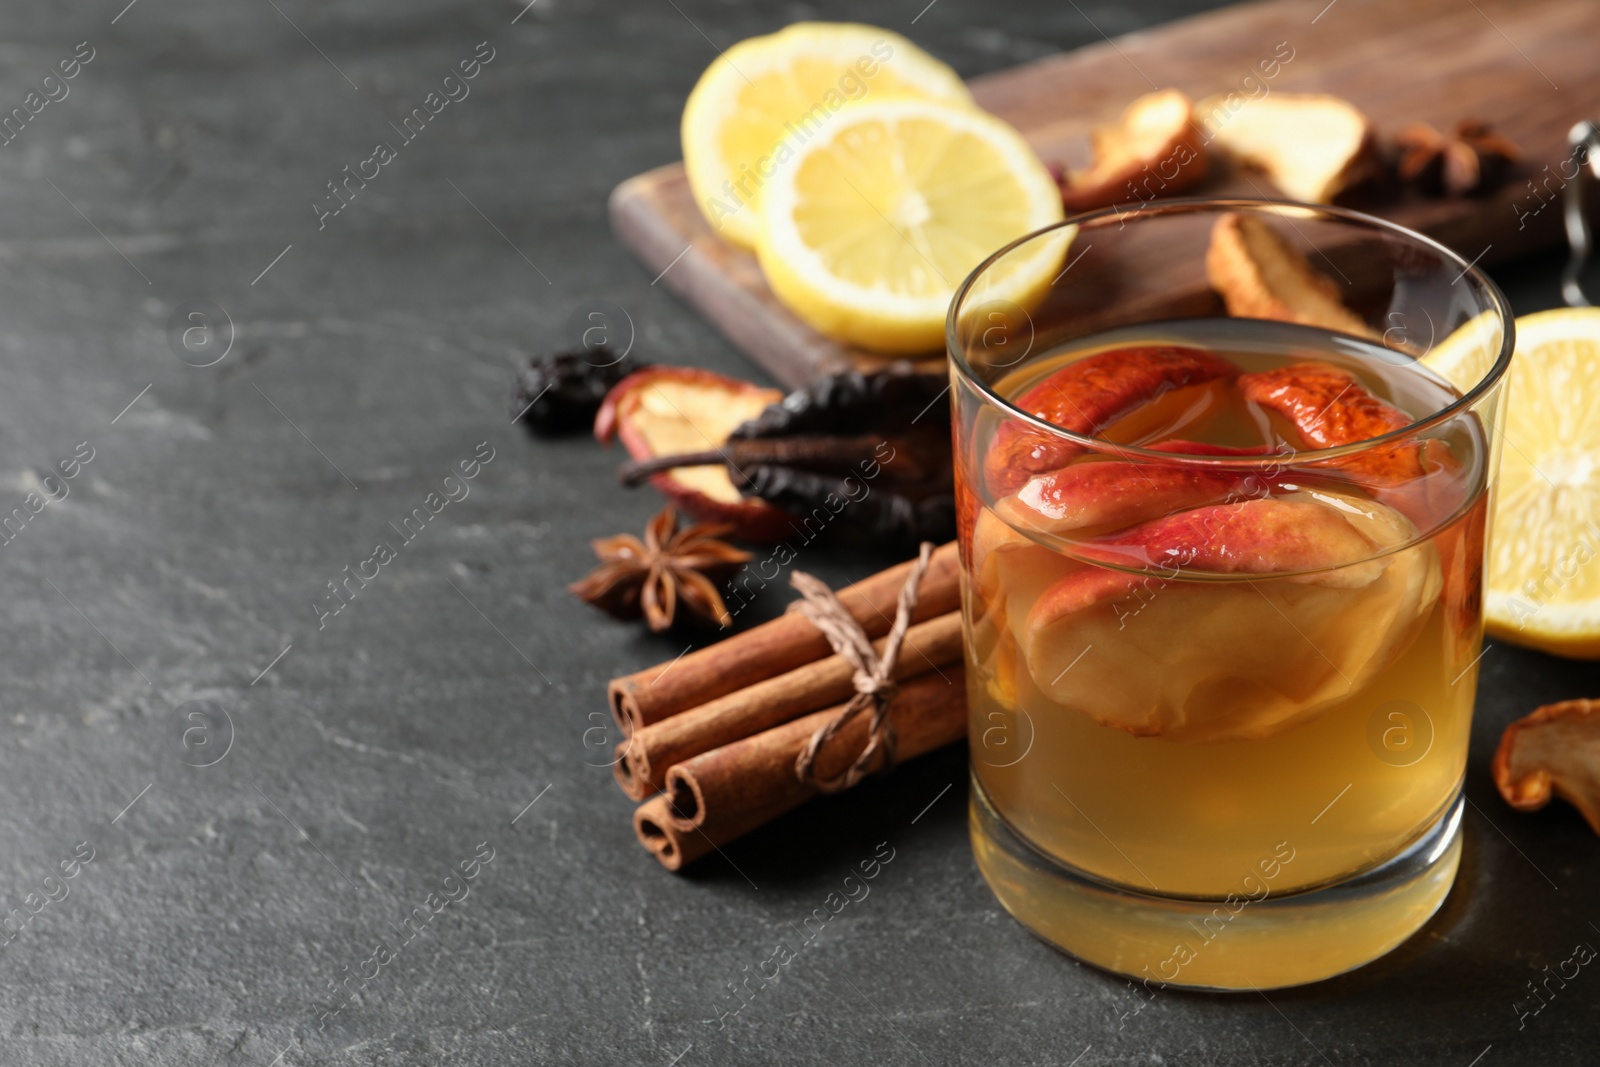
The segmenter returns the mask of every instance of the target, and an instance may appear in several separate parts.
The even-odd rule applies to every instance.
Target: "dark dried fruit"
[[[644,616],[652,632],[663,632],[672,625],[680,604],[701,621],[727,624],[731,619],[715,583],[728,579],[753,557],[717,539],[729,531],[725,526],[700,524],[679,531],[676,511],[669,505],[648,522],[643,540],[628,533],[591,542],[601,564],[585,578],[568,586],[569,592],[617,618],[630,621]]]
[[[1395,139],[1400,152],[1397,167],[1400,178],[1430,195],[1460,195],[1486,191],[1498,183],[1522,154],[1515,144],[1492,131],[1487,123],[1471,118],[1457,122],[1453,135],[1447,136],[1425,123],[1414,123],[1402,130]]]
[[[724,465],[742,494],[767,501],[803,521],[813,517],[841,531],[880,543],[949,539],[955,530],[947,380],[940,376],[922,374],[903,361],[873,373],[848,372],[825,377],[792,393],[734,431],[720,449],[638,461],[624,465],[620,474],[625,484],[634,484],[653,473],[685,466]]]
[[[543,436],[555,436],[589,430],[605,395],[617,382],[647,364],[614,352],[603,346],[533,359],[528,368],[518,373],[513,381],[510,410],[514,422],[522,422],[533,432]]]

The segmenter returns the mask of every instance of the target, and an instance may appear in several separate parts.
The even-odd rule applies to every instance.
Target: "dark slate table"
[[[23,507],[3,546],[0,876],[0,1059],[15,1064],[963,1063],[1592,1064],[1600,977],[1585,969],[1534,1016],[1527,984],[1599,937],[1600,845],[1569,808],[1515,816],[1495,797],[1486,766],[1501,726],[1538,703],[1595,691],[1593,669],[1498,645],[1485,657],[1463,876],[1439,917],[1390,959],[1319,987],[1261,997],[1164,994],[1136,1015],[1130,987],[1054,952],[1002,914],[975,871],[966,845],[964,755],[954,750],[784,819],[683,878],[666,874],[637,847],[606,764],[602,687],[609,676],[674,656],[682,646],[603,619],[562,590],[589,566],[588,538],[640,527],[657,500],[614,486],[614,457],[585,440],[535,444],[507,422],[508,370],[528,353],[558,347],[575,312],[603,299],[627,310],[645,356],[755,376],[739,355],[631,261],[607,233],[603,199],[616,181],[676,156],[679,107],[716,48],[797,18],[856,18],[908,32],[969,76],[1192,12],[1204,3],[1139,4],[797,3],[400,0],[314,4],[301,0],[13,0],[3,12],[2,110],[52,95],[0,151],[1,514]],[[882,841],[895,857],[877,881],[740,1011],[730,991]],[[478,77],[411,139],[394,127],[475,53]],[[1549,259],[1501,271],[1521,311],[1553,303],[1556,268]],[[327,185],[366,164],[380,140],[398,147],[336,215]],[[426,522],[396,530],[466,460],[476,476]],[[880,563],[811,552],[803,566],[838,582]],[[379,574],[344,603],[328,584],[375,565]],[[408,918],[419,930],[394,957],[368,963]],[[381,541],[395,558],[367,565]]]

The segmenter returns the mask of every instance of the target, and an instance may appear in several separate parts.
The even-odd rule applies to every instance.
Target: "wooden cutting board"
[[[1278,55],[1281,65],[1267,90],[1330,92],[1347,98],[1369,114],[1385,138],[1413,120],[1445,128],[1464,117],[1483,118],[1518,144],[1526,156],[1510,179],[1484,198],[1429,199],[1404,191],[1353,204],[1434,236],[1468,258],[1488,265],[1562,242],[1560,192],[1570,126],[1583,119],[1600,120],[1600,3],[1592,0],[1267,0],[1242,4],[974,79],[970,85],[979,105],[1017,126],[1044,159],[1086,163],[1088,131],[1114,120],[1131,99],[1154,88],[1177,87],[1197,99],[1219,92],[1249,92],[1260,62]],[[881,365],[887,358],[836,343],[811,329],[787,310],[767,287],[753,255],[718,238],[697,210],[680,162],[626,180],[609,198],[614,232],[662,282],[690,302],[746,354],[786,385],[797,386],[823,373]],[[1224,168],[1190,195],[1279,196],[1262,175]]]

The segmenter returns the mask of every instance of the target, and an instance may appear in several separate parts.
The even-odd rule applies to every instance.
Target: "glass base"
[[[1158,988],[1164,986],[1221,991],[1272,989],[1322,980],[1366,964],[1392,950],[1422,926],[1442,904],[1454,880],[1460,862],[1463,800],[1458,796],[1441,817],[1401,853],[1349,879],[1310,890],[1255,900],[1207,901],[1157,896],[1108,885],[1042,854],[1015,833],[995,811],[975,776],[972,781],[969,823],[976,862],[995,895],[1010,914],[1043,939],[1083,961]]]

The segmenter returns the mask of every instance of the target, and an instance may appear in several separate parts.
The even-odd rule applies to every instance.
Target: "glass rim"
[[[1193,197],[1163,199],[1159,203],[1121,204],[1077,214],[1014,239],[984,259],[957,287],[946,316],[946,353],[961,378],[1009,417],[1094,451],[1168,464],[1251,469],[1281,467],[1284,463],[1309,464],[1357,455],[1375,449],[1394,445],[1449,420],[1475,405],[1508,371],[1515,344],[1514,318],[1508,300],[1488,275],[1444,244],[1415,230],[1365,212],[1323,204],[1265,198],[1225,198]],[[1076,433],[1028,413],[998,393],[974,373],[957,338],[958,315],[971,288],[995,264],[1016,249],[1060,230],[1106,219],[1144,215],[1197,214],[1203,211],[1240,210],[1259,212],[1268,209],[1290,208],[1325,215],[1387,233],[1428,249],[1461,268],[1457,281],[1470,277],[1487,294],[1489,305],[1503,324],[1500,349],[1492,366],[1471,388],[1449,404],[1398,429],[1371,438],[1327,448],[1273,452],[1257,456],[1217,456],[1167,452]]]

